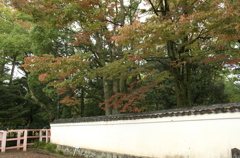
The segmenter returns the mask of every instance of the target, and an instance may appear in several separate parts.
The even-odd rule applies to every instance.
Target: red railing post
[[[18,146],[17,150],[20,150],[21,138],[21,132],[22,131],[18,130],[17,135],[17,148]]]
[[[40,130],[39,133],[39,141],[42,142],[42,130]]]
[[[7,132],[6,131],[2,131],[0,132],[1,138],[1,152],[4,153],[6,148],[6,140]]]
[[[46,129],[46,143],[48,143],[48,142],[49,137],[48,139],[49,132],[49,131],[50,130]]]
[[[30,139],[35,138],[39,138],[39,141],[43,141],[41,140],[46,139],[46,143],[48,143],[50,139],[50,135],[51,135],[50,129],[27,129],[23,130],[23,129],[21,130],[10,130],[6,131],[0,130],[0,148],[1,152],[5,152],[8,149],[15,149],[20,150],[20,148],[23,148],[23,151],[27,151],[27,147],[28,145],[32,145],[35,143],[28,143],[27,140]],[[6,142],[8,141],[17,141],[17,142],[16,146],[6,147]],[[39,131],[39,135],[37,136],[28,136],[28,131]],[[12,138],[7,138],[7,133],[11,134],[9,133],[12,133],[10,132],[17,133],[17,138],[16,136]],[[44,130],[46,133],[47,134],[43,134]],[[23,139],[23,144],[21,144],[21,142]],[[23,137],[22,135],[23,132]]]
[[[27,140],[28,130],[24,130],[24,134],[23,147],[23,151],[26,151],[27,149]]]

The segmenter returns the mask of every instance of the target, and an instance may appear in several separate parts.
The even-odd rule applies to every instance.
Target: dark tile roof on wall
[[[65,119],[60,119],[54,120],[53,124],[62,123],[69,123],[88,122],[107,121],[127,120],[143,119],[148,118],[155,118],[170,117],[177,116],[194,115],[198,115],[218,113],[235,112],[240,112],[240,103],[230,103],[226,104],[218,104],[207,106],[199,106],[183,108],[173,109],[155,111],[138,113],[122,114],[104,116],[88,117],[77,118]]]

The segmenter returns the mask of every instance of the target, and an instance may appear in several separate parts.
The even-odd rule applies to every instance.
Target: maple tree
[[[56,28],[60,31],[61,28],[74,30],[70,36],[75,40],[65,41],[68,48],[72,48],[76,51],[65,56],[57,51],[55,55],[32,56],[25,59],[23,67],[28,71],[37,73],[40,80],[57,89],[58,94],[63,96],[61,103],[69,105],[83,104],[84,97],[90,96],[101,100],[107,115],[115,113],[131,111],[141,111],[146,109],[146,105],[143,105],[147,92],[154,88],[161,88],[164,79],[171,78],[174,84],[170,89],[175,93],[178,107],[192,106],[198,103],[195,98],[198,94],[195,82],[202,83],[214,82],[212,76],[201,82],[197,78],[197,73],[203,74],[203,67],[214,68],[211,75],[219,75],[222,66],[227,63],[239,64],[239,47],[235,49],[239,39],[239,2],[209,1],[187,0],[189,1],[148,0],[144,1],[147,8],[141,9],[138,7],[141,1],[133,0],[126,1],[120,0],[109,0],[105,1],[97,0],[84,0],[80,1],[74,0],[69,1],[65,0],[34,0],[29,2],[28,0],[12,0],[12,4],[19,10],[32,16],[34,21],[38,26]],[[141,21],[136,17],[143,13],[148,13],[149,17],[145,21]],[[98,96],[92,94],[92,90],[95,90],[98,85],[102,91]],[[160,66],[156,66],[156,61]],[[98,82],[102,82],[96,86]]]
[[[129,4],[126,7],[123,0],[118,1],[72,1],[70,4],[69,1],[61,1],[61,3],[53,2],[37,1],[33,3],[28,3],[28,1],[13,1],[14,6],[24,12],[33,16],[41,25],[45,26],[50,24],[59,27],[68,27],[74,24],[78,26],[78,30],[74,36],[75,42],[69,44],[78,49],[83,58],[79,59],[74,55],[70,57],[66,57],[56,58],[55,64],[51,64],[45,67],[40,63],[49,63],[48,58],[49,56],[26,58],[24,66],[28,71],[47,72],[40,74],[40,79],[48,81],[52,79],[60,77],[61,72],[65,72],[66,73],[63,80],[54,82],[55,87],[61,89],[67,84],[76,86],[78,88],[82,89],[89,94],[90,92],[86,89],[90,89],[88,85],[91,80],[102,80],[103,86],[104,100],[112,100],[111,96],[120,92],[123,93],[126,89],[126,78],[120,72],[112,71],[110,73],[106,72],[113,66],[117,66],[123,62],[123,47],[115,45],[112,37],[117,34],[117,28],[121,27],[126,23],[124,22],[132,23],[139,3],[141,2],[136,0],[131,0]],[[116,113],[120,112],[118,108],[111,105],[109,101],[105,102],[106,114]],[[60,102],[70,105],[78,104],[76,96],[67,96]],[[66,72],[62,66],[57,66],[58,61],[66,65],[72,71]],[[42,15],[47,15],[43,18],[34,15],[40,10],[40,5],[46,12],[41,9]],[[89,61],[90,63],[84,67],[81,60]],[[54,70],[59,69],[56,73],[52,73],[47,67],[51,67],[50,69]],[[34,69],[28,69],[26,65],[34,65]],[[73,59],[79,62],[79,66],[75,69],[75,65],[77,64]],[[125,65],[122,73],[127,69]],[[87,18],[83,18],[80,16],[87,16]],[[40,70],[39,67],[45,68]],[[54,77],[53,74],[59,75]],[[52,13],[54,11],[54,19]],[[26,2],[29,5],[25,5]]]
[[[190,0],[186,1],[148,0],[145,2],[148,3],[150,7],[151,17],[145,22],[136,22],[132,25],[127,26],[120,29],[120,34],[117,38],[117,43],[120,45],[125,45],[130,43],[134,45],[134,51],[128,52],[140,57],[141,57],[143,61],[156,61],[162,64],[174,79],[174,88],[176,93],[177,105],[178,107],[191,106],[194,104],[193,96],[194,87],[192,87],[194,80],[193,72],[198,70],[198,65],[212,65],[221,69],[222,66],[227,63],[232,63],[239,64],[239,48],[235,49],[227,48],[228,43],[233,41],[237,42],[239,39],[239,2],[214,1],[206,1]]]

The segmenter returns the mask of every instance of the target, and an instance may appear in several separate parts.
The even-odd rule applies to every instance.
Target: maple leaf
[[[68,95],[66,96],[59,102],[62,103],[68,106],[72,106],[75,105],[80,104],[79,98],[78,100],[76,97],[72,97]]]

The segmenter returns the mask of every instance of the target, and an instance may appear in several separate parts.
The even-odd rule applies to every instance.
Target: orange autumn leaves
[[[26,69],[24,70],[31,72],[35,72],[38,76],[39,74],[39,79],[41,82],[48,83],[49,86],[53,86],[56,90],[58,94],[64,96],[62,100],[60,102],[65,104],[69,106],[77,104],[79,104],[79,101],[73,92],[75,91],[76,87],[76,82],[79,81],[75,78],[83,79],[78,75],[82,75],[87,72],[86,71],[87,67],[89,66],[90,62],[82,59],[79,55],[74,55],[70,57],[59,57],[55,58],[53,55],[49,55],[45,54],[41,57],[35,56],[30,57],[26,57],[24,60],[24,64],[22,66]],[[69,82],[69,78],[71,80],[75,80],[75,82]]]

